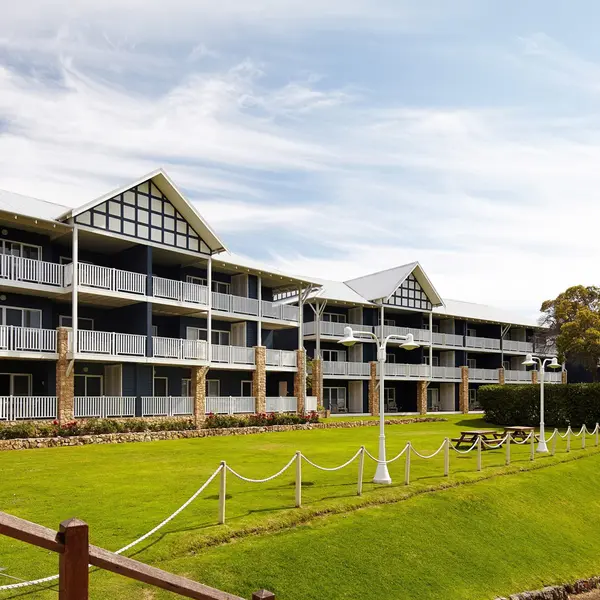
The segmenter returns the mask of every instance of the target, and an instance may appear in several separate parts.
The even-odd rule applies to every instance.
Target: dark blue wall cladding
[[[241,396],[241,381],[252,381],[252,372],[250,371],[219,370],[215,369],[212,369],[207,373],[206,380],[216,380],[220,381],[220,396]]]
[[[394,321],[394,326],[403,327],[421,328],[425,322],[428,324],[428,314],[416,313],[411,313],[402,311],[398,311],[386,309],[384,316],[385,319]]]
[[[180,396],[182,392],[182,380],[191,378],[191,371],[189,368],[168,366],[156,366],[154,369],[154,377],[166,377],[168,381],[168,395],[175,396]]]
[[[18,294],[6,293],[2,293],[6,298],[4,301],[0,300],[0,306],[25,308],[42,310],[42,328],[52,328],[56,327],[53,323],[58,321],[58,317],[54,318],[55,312],[59,307],[48,298]]]
[[[148,253],[151,252],[151,247],[143,245],[136,245],[121,252],[114,255],[113,266],[120,269],[134,272],[148,274]]]
[[[97,327],[97,329],[102,329],[106,331],[111,331],[135,334],[148,335],[152,330],[148,331],[148,310],[147,303],[139,303],[114,309],[104,314],[102,320],[102,327]]]
[[[363,362],[369,362],[377,360],[377,345],[374,343],[364,343],[363,346]]]
[[[272,330],[273,334],[273,348],[284,350],[294,350],[298,348],[298,329],[294,327],[295,328],[288,328],[284,329]],[[264,337],[263,339],[263,345],[264,343]]]
[[[461,385],[458,384],[454,385],[454,410],[459,412],[460,408],[460,396],[459,389],[460,391],[460,386]]]
[[[330,313],[335,314],[344,315],[348,318],[348,307],[343,306],[339,306],[327,304],[324,310],[324,313]],[[312,313],[312,308],[311,311]]]
[[[90,361],[91,362],[84,362],[76,361],[75,363],[74,370],[76,375],[83,374],[100,375],[104,375],[104,370],[105,366],[103,363]]]
[[[258,323],[255,321],[247,321],[246,324],[246,346],[251,347],[256,346],[258,342]]]
[[[414,350],[410,351],[404,350],[396,346],[392,346],[388,345],[385,353],[395,355],[395,363],[412,364],[423,364],[424,360],[423,361],[422,351],[418,350]]]
[[[187,275],[204,278],[207,278],[207,268],[194,267],[186,266],[181,269],[181,274],[183,279],[185,279]],[[213,270],[213,276],[214,274],[214,268]]]
[[[268,372],[266,376],[266,395],[271,397],[279,396],[279,382],[287,382],[287,396],[293,396],[294,392],[294,374],[289,372]]]
[[[373,326],[378,325],[379,321],[379,315],[377,309],[367,307],[363,307],[363,322],[365,325],[369,325]]]
[[[417,388],[416,387],[416,382],[408,381],[399,381],[385,380],[385,388],[396,388],[396,403],[398,408],[398,412],[414,412],[417,410],[416,397]]]
[[[56,395],[56,362],[48,360],[18,360],[2,359],[0,362],[0,374],[30,374],[32,385],[32,395],[47,395],[52,396]]]
[[[466,335],[467,326],[467,322],[463,320],[456,319],[455,322],[455,334],[460,335]]]
[[[51,243],[49,237],[44,235],[32,232],[24,231],[18,229],[6,227],[1,227],[0,231],[6,231],[6,235],[2,233],[1,238],[8,241],[21,242],[34,245],[41,246],[42,250],[42,254],[41,259],[50,262],[58,262],[59,251],[58,247]]]
[[[257,276],[249,274],[248,277],[248,298],[258,299],[258,280]],[[263,287],[262,291],[265,292],[265,290]],[[267,299],[264,296],[263,299]]]
[[[368,396],[369,392],[369,380],[363,380],[363,412],[365,413],[369,413],[369,400]]]
[[[310,358],[314,358],[316,350],[316,342],[312,341],[305,341],[304,343],[304,347],[307,353],[307,357]]]
[[[272,330],[262,329],[261,333],[262,337],[262,345],[267,348],[274,349],[274,336],[275,332]]]
[[[468,353],[468,358],[475,358],[476,360],[477,368],[494,369],[501,367],[501,354],[497,353]],[[464,364],[467,365],[466,361]]]
[[[456,350],[455,353],[455,366],[458,367],[467,365],[466,359],[466,355],[467,353],[463,350]]]
[[[476,323],[468,322],[468,329],[475,329],[477,337],[481,337],[494,338],[499,339],[501,336],[501,326],[496,324],[482,323]]]
[[[261,297],[262,295],[262,300],[269,301],[273,301],[273,289],[267,286],[262,285],[262,290]]]

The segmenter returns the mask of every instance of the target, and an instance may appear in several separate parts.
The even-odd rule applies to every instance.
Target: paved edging
[[[162,440],[206,438],[204,437],[249,435],[264,433],[306,430],[350,428],[379,425],[378,421],[372,420],[359,420],[355,421],[344,421],[328,423],[315,423],[253,427],[225,428],[212,428],[182,431],[155,431],[101,434],[62,437],[42,438],[23,438],[7,440],[0,440],[0,451],[69,446],[79,446],[93,444],[105,444],[139,442],[148,442]],[[391,425],[446,421],[446,419],[437,417],[427,417],[425,418],[389,419],[384,422]]]
[[[571,584],[567,584],[555,586],[546,587],[540,590],[534,591],[529,591],[511,595],[508,597],[499,597],[494,600],[569,600],[570,595],[577,595],[600,588],[600,577],[596,576],[588,579],[581,579]]]

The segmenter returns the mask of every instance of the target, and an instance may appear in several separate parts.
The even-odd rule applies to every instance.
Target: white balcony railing
[[[64,286],[64,265],[43,261],[2,254],[0,257],[0,279],[48,285],[58,287]]]
[[[153,416],[185,416],[193,414],[194,406],[193,398],[188,396],[167,396],[163,397],[151,396],[151,397],[141,397],[141,404],[142,416],[146,417]]]
[[[505,382],[531,382],[532,378],[530,371],[522,370],[505,370]]]
[[[78,263],[79,281],[79,285],[82,287],[142,295],[146,295],[146,280],[147,276],[144,274],[96,265],[84,263]],[[72,265],[69,265],[67,281],[69,283],[72,276]]]
[[[533,344],[530,342],[522,341],[518,341],[503,339],[502,344],[503,350],[512,352],[533,353]]]
[[[207,342],[202,340],[194,340],[153,336],[152,340],[153,346],[153,357],[182,360],[208,360]]]
[[[266,397],[266,412],[270,413],[271,412],[283,413],[286,412],[297,412],[297,397]]]
[[[268,349],[266,351],[266,366],[287,367],[297,367],[296,358],[296,352],[292,351]]]
[[[357,376],[369,376],[370,372],[370,363],[339,361],[323,361],[322,365],[323,375]]]
[[[447,333],[433,333],[433,344],[437,346],[464,347],[464,336],[460,335],[453,334]]]
[[[470,348],[482,349],[489,350],[500,350],[500,345],[501,341],[500,339],[479,337],[475,336],[465,336],[465,347]]]
[[[263,318],[264,317],[287,321],[294,322],[299,322],[299,308],[295,306],[274,303],[267,301],[262,301],[261,308]]]
[[[194,283],[153,276],[152,281],[153,290],[152,291],[154,297],[203,305],[208,305],[208,287]]]
[[[477,381],[492,382],[499,383],[499,369],[469,368],[469,380]]]
[[[254,316],[258,316],[259,308],[258,300],[250,298],[248,298],[215,292],[212,292],[212,308],[215,310],[232,313],[241,314],[245,314]]]
[[[340,338],[344,336],[344,329],[347,327],[351,327],[355,333],[358,331],[364,331],[373,332],[374,328],[370,325],[354,324],[321,321],[319,329],[321,336],[340,337]],[[303,324],[303,329],[304,335],[316,335],[317,329],[315,320],[311,322],[307,322]]]
[[[54,396],[0,396],[0,420],[13,421],[24,419],[57,419],[57,398]]]
[[[415,378],[425,379],[429,377],[429,366],[427,365],[401,364],[395,363],[385,363],[385,373],[386,377]]]
[[[255,413],[255,397],[206,397],[206,413],[221,414]]]
[[[20,352],[42,352],[55,353],[57,350],[57,334],[56,330],[1,325],[0,328],[0,350]]]
[[[78,346],[77,351],[81,353],[133,356],[145,356],[146,352],[146,336],[142,335],[112,332],[82,330],[78,330]]]
[[[562,375],[561,371],[546,371],[545,374],[545,382],[552,383],[561,383],[562,379]]]
[[[460,367],[434,366],[432,369],[432,379],[461,380],[461,371]]]
[[[428,329],[422,329],[405,327],[383,326],[383,336],[394,335],[403,335],[412,334],[416,342],[429,344],[430,338],[430,333]],[[381,337],[382,333],[381,325],[374,328],[376,336]]]
[[[211,361],[215,363],[238,364],[254,365],[255,360],[254,355],[254,348],[234,346],[220,345],[213,344],[211,347]]]
[[[97,418],[120,417],[133,417],[135,414],[135,397],[115,396],[80,396],[74,398],[74,414],[75,418]]]

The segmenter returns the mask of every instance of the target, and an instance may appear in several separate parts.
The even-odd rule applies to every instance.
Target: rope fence
[[[143,535],[115,552],[115,554],[123,554],[158,532],[184,510],[219,476],[218,515],[218,524],[224,524],[226,520],[227,472],[240,480],[252,484],[268,483],[283,474],[295,464],[295,507],[302,508],[302,461],[320,471],[331,472],[342,470],[358,460],[357,484],[356,493],[360,497],[363,492],[364,468],[365,455],[377,464],[391,464],[405,456],[404,484],[409,486],[411,478],[411,454],[423,460],[433,459],[443,452],[444,466],[444,476],[448,477],[450,473],[450,449],[460,455],[466,455],[476,450],[476,469],[481,472],[483,450],[497,450],[505,447],[505,465],[511,465],[511,444],[523,445],[530,443],[530,461],[535,460],[535,435],[533,431],[523,439],[517,440],[508,432],[504,437],[494,440],[484,440],[480,435],[468,450],[461,450],[453,445],[449,438],[445,438],[437,450],[430,454],[422,454],[415,449],[409,440],[405,446],[394,458],[381,462],[363,446],[347,461],[337,467],[327,467],[319,465],[298,451],[292,457],[285,466],[269,477],[258,479],[246,477],[234,470],[224,460],[210,476],[183,504],[156,526]],[[557,442],[560,438],[566,440],[566,453],[571,452],[571,437],[581,437],[581,448],[586,449],[586,435],[594,435],[595,448],[599,446],[600,426],[598,422],[591,432],[584,423],[578,433],[574,433],[570,425],[563,435],[556,428],[550,437],[545,439],[546,443],[552,442],[550,454],[555,455]],[[12,590],[57,581],[59,576],[53,575],[47,577],[0,586],[0,591]]]

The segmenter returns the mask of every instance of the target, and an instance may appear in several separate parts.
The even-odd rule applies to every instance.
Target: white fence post
[[[510,465],[511,461],[511,451],[510,447],[511,439],[511,433],[509,432],[507,433],[506,444],[506,449],[505,464],[506,466]]]
[[[296,508],[301,508],[302,480],[302,456],[301,451],[296,451],[296,473],[295,494],[295,498]]]
[[[358,468],[358,474],[357,493],[358,497],[362,495],[363,482],[364,464],[364,458],[365,450],[364,446],[361,446],[360,450]]]
[[[481,436],[478,436],[477,441],[477,471],[481,471],[482,469],[482,441]]]
[[[411,448],[411,444],[412,443],[408,442],[406,448],[406,452],[405,475],[405,485],[409,485],[410,481],[410,468]]]
[[[224,524],[225,522],[226,494],[226,473],[227,469],[226,465],[226,461],[221,461],[221,477],[220,481],[219,502],[219,524]]]
[[[444,456],[444,476],[447,477],[449,476],[450,460],[450,440],[447,436],[445,439]]]
[[[535,457],[535,434],[533,429],[531,433],[530,450],[530,461],[533,461]]]
[[[555,455],[557,440],[559,436],[559,432],[558,429],[554,429],[552,444],[551,451],[551,455],[553,456]]]

